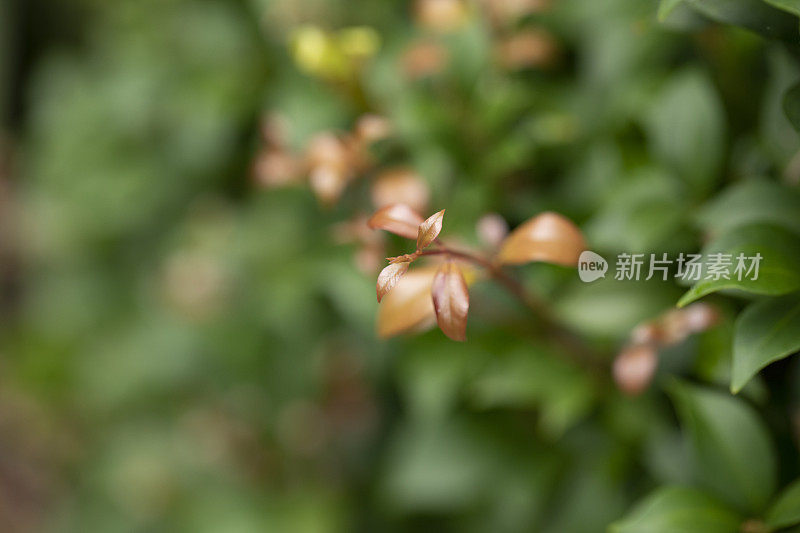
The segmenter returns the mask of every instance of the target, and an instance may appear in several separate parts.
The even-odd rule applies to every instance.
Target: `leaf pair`
[[[418,214],[408,207],[402,204],[395,204],[381,209],[372,216],[368,222],[369,227],[376,229],[383,229],[412,239],[414,234],[417,239],[417,247],[414,253],[390,259],[390,264],[381,271],[378,277],[376,287],[377,300],[380,303],[384,296],[390,292],[408,270],[411,263],[417,258],[419,253],[436,239],[441,231],[443,223],[444,210],[439,211],[424,221]]]
[[[407,273],[411,263],[418,258],[421,252],[435,241],[442,230],[444,210],[439,211],[423,221],[413,210],[402,204],[395,204],[382,209],[375,213],[368,223],[370,227],[384,229],[411,238],[412,234],[412,227],[416,222],[416,249],[414,253],[390,259],[390,264],[381,271],[377,279],[376,288],[377,299],[379,303],[397,286],[403,276]],[[430,292],[433,309],[439,327],[449,337],[458,341],[465,340],[466,325],[469,303],[467,284],[461,271],[452,261],[448,260],[439,267],[431,281]]]

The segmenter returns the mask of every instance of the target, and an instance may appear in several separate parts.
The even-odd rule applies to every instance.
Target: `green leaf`
[[[772,38],[791,38],[797,36],[797,24],[795,20],[782,11],[771,6],[761,0],[683,0],[684,4],[713,20],[720,23],[744,27]],[[680,4],[680,0],[662,0],[657,14],[660,20],[665,20],[676,7]],[[796,3],[789,0],[770,0],[769,3],[788,11],[785,5]]]
[[[719,175],[723,157],[725,128],[724,113],[717,91],[707,76],[699,71],[692,69],[673,77],[655,101],[645,120],[649,140],[655,153],[668,165],[687,180],[690,187],[696,191],[705,191]]]
[[[736,393],[760,370],[770,364],[800,350],[800,294],[795,293],[784,297],[767,299],[750,305],[737,318],[734,337],[731,387],[732,392]]]
[[[800,191],[782,184],[761,179],[747,181],[730,186],[703,207],[697,218],[704,230],[713,235],[719,235],[736,227],[758,222],[772,223],[800,233]]]
[[[767,525],[776,528],[783,528],[797,524],[800,524],[800,478],[785,488],[776,499],[767,512],[765,517]]]
[[[551,435],[559,435],[578,421],[590,410],[595,396],[593,385],[587,374],[550,352],[527,346],[523,349],[514,349],[507,354],[497,353],[474,385],[474,400],[477,405],[485,408],[508,407],[537,407],[541,412],[540,423],[541,429]]]
[[[752,224],[734,229],[713,241],[703,249],[703,270],[694,286],[682,296],[678,302],[680,308],[708,294],[727,289],[734,289],[756,294],[775,295],[786,294],[800,288],[800,236],[784,228],[769,224]],[[706,279],[708,275],[706,269],[710,255],[718,253],[730,254],[733,262],[730,269],[730,279]],[[736,258],[740,254],[752,258],[757,254],[761,255],[757,279],[750,279],[752,275],[742,275],[740,281],[734,273]]]
[[[800,16],[800,0],[762,0],[767,3],[783,11],[785,11],[794,15]]]
[[[746,512],[758,512],[762,510],[774,491],[776,479],[775,453],[766,429],[756,413],[743,399],[715,390],[682,383],[675,381],[670,391],[685,433],[688,438],[694,459],[698,482],[723,500]]]
[[[796,131],[800,132],[800,82],[790,87],[784,95],[783,100],[783,109],[785,114],[789,121]]]
[[[741,519],[737,514],[718,501],[702,491],[692,488],[676,486],[661,487],[640,502],[626,517],[610,526],[609,532],[616,533],[734,533],[739,531]]]

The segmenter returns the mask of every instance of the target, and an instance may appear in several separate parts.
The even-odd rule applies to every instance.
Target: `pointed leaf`
[[[740,226],[761,222],[774,224],[800,233],[800,191],[790,186],[772,181],[757,179],[738,183],[727,188],[704,206],[697,217],[704,230],[713,235],[720,235]]]
[[[404,262],[392,263],[385,267],[380,273],[378,277],[376,286],[377,300],[380,303],[384,296],[392,290],[402,277],[408,270],[410,262]]]
[[[786,116],[793,127],[800,133],[800,84],[795,84],[784,94],[783,101],[783,108]]]
[[[756,294],[777,295],[787,294],[800,288],[800,235],[779,226],[768,224],[752,224],[737,227],[716,239],[703,249],[703,270],[698,281],[679,299],[678,306],[682,307],[710,293],[728,289],[735,289]],[[729,280],[722,277],[718,279],[707,278],[708,257],[716,253],[730,254],[734,262],[730,267]],[[749,258],[760,254],[759,270],[757,279],[750,279],[754,276],[742,275],[741,281],[734,273],[735,259],[740,253]]]
[[[443,219],[445,210],[441,210],[430,217],[420,224],[419,223],[417,238],[417,250],[422,250],[431,244],[438,236],[442,229]]]
[[[469,296],[466,283],[460,269],[453,262],[449,261],[441,265],[433,281],[431,294],[438,324],[441,330],[449,337],[454,340],[461,341],[465,340],[466,325],[469,306]]]
[[[504,264],[520,264],[535,261],[541,261],[571,266],[576,265],[581,252],[586,249],[586,244],[582,234],[578,227],[567,218],[552,212],[545,212],[527,221],[514,230],[504,241],[498,256],[499,261]]]
[[[737,393],[760,370],[770,364],[800,350],[800,294],[796,293],[778,298],[771,298],[749,305],[737,318],[734,337],[731,386],[732,392]]]
[[[766,428],[756,412],[742,399],[713,389],[675,382],[670,391],[694,456],[697,481],[720,498],[743,511],[760,512],[769,500],[775,487],[776,477],[775,451]]]
[[[411,239],[417,238],[418,233],[418,227],[423,221],[422,217],[412,209],[406,205],[402,204],[394,204],[380,209],[372,215],[366,224],[373,229],[381,229]]]
[[[770,37],[791,39],[796,36],[797,30],[796,20],[792,19],[780,10],[772,7],[767,4],[788,4],[789,0],[771,0],[767,2],[760,0],[683,0],[683,3],[705,16],[720,23],[744,27]],[[661,0],[661,5],[659,9],[659,17],[663,20],[680,2],[672,0]]]
[[[709,77],[697,70],[691,69],[672,76],[667,85],[655,100],[645,119],[648,140],[654,154],[686,181],[688,186],[696,192],[706,191],[717,178],[724,159],[724,110],[718,93]]]
[[[800,478],[792,483],[779,495],[766,513],[766,523],[773,528],[783,528],[794,525],[800,524]]]
[[[636,505],[632,511],[619,521],[611,525],[609,529],[610,533],[676,533],[735,533],[740,531],[741,518],[723,504],[704,492],[693,488],[674,486],[669,486],[658,489]]]

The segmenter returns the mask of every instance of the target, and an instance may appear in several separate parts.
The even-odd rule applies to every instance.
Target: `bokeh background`
[[[742,29],[721,26],[683,10],[659,22],[657,2],[638,0],[542,0],[446,2],[441,9],[399,0],[0,0],[0,531],[181,532],[491,531],[598,532],[656,485],[685,480],[690,474],[674,413],[663,393],[652,389],[632,398],[619,392],[608,374],[567,359],[541,338],[525,309],[489,281],[474,284],[467,344],[455,343],[436,330],[386,340],[377,338],[374,282],[383,257],[411,251],[409,242],[365,230],[364,219],[383,201],[374,184],[384,171],[401,168],[415,176],[411,189],[389,186],[387,195],[407,194],[426,215],[447,208],[443,237],[478,248],[500,230],[494,212],[513,226],[545,210],[559,211],[580,225],[594,251],[696,252],[705,234],[694,215],[714,190],[754,175],[797,182],[799,139],[780,110],[780,94],[800,76],[797,64],[783,48]],[[515,268],[512,273],[610,361],[636,324],[670,310],[683,290],[671,282],[581,284],[570,268],[537,264]],[[721,325],[670,348],[657,371],[727,386],[731,305],[721,304]],[[766,397],[761,377],[745,390],[765,411],[782,444],[785,478],[798,469],[792,425],[774,405],[797,405],[792,390]],[[342,158],[335,135],[357,144],[361,160],[319,170],[313,161]],[[782,385],[794,373],[784,365],[771,373]],[[389,125],[391,137],[364,141]]]

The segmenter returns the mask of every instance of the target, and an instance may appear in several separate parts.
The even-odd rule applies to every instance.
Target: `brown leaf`
[[[417,249],[418,251],[423,249],[430,245],[438,236],[442,229],[443,217],[446,210],[442,210],[430,216],[430,217],[420,224],[418,228],[417,243]]]
[[[374,205],[379,208],[396,203],[405,204],[417,211],[426,211],[429,198],[429,189],[427,183],[413,170],[401,167],[387,170],[381,173],[376,179],[372,186],[371,194]]]
[[[377,301],[380,303],[384,296],[392,290],[402,277],[408,270],[411,262],[399,262],[395,263],[391,263],[382,270],[378,276],[376,285]]]
[[[638,395],[648,387],[652,379],[658,364],[658,356],[654,348],[650,345],[634,345],[626,348],[618,355],[613,364],[613,373],[614,379],[620,389],[625,393],[631,395]]]
[[[380,209],[368,220],[367,225],[373,229],[381,229],[411,239],[418,237],[418,227],[423,221],[422,217],[412,209],[406,205],[402,204],[394,204]]]
[[[449,261],[441,265],[434,278],[431,291],[434,308],[439,327],[447,336],[456,341],[462,341],[466,339],[465,333],[469,306],[469,295],[464,277],[459,268],[453,262]]]
[[[571,266],[575,266],[582,251],[586,249],[586,244],[582,234],[578,227],[564,216],[551,212],[545,212],[527,221],[514,230],[505,240],[498,255],[498,259],[501,264],[520,264],[535,261],[541,261]]]
[[[380,337],[385,338],[390,337],[413,330],[421,330],[436,323],[433,304],[431,297],[431,288],[437,267],[431,265],[413,269],[401,278],[392,291],[385,295],[378,309],[377,324],[377,332]]]

